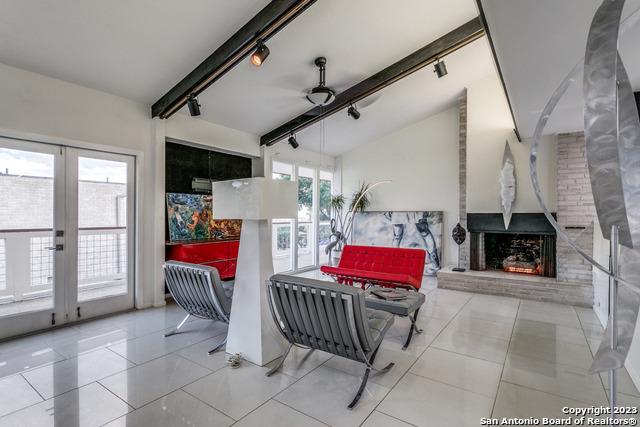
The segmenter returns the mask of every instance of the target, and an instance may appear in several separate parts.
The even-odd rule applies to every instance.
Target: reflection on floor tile
[[[14,375],[0,379],[0,403],[0,416],[4,415],[42,401],[43,400],[40,396],[21,375]]]
[[[281,373],[277,373],[270,377],[264,376],[268,369],[257,366],[245,361],[238,369],[225,368],[211,374],[187,386],[184,390],[236,420],[240,419],[258,407],[294,382],[295,379]]]
[[[432,427],[451,426],[478,426],[480,418],[489,416],[492,409],[493,399],[419,376],[408,373],[389,394],[378,407],[379,411],[418,426]]]
[[[321,427],[326,425],[285,405],[272,399],[267,402],[235,424],[234,427],[261,427],[265,426],[310,427]]]
[[[495,363],[434,348],[429,348],[410,369],[411,373],[445,383],[476,393],[492,398],[495,397],[502,370],[502,364]]]
[[[135,408],[139,407],[186,385],[210,373],[210,371],[194,363],[176,355],[169,355],[103,379],[99,382],[117,396]]]
[[[367,419],[362,425],[362,427],[411,427],[411,425],[387,415],[377,411],[374,411]]]
[[[365,420],[387,393],[389,389],[371,382],[368,383],[357,406],[350,410],[346,407],[354,399],[362,378],[349,375],[339,371],[322,366],[313,371],[276,396],[275,399],[293,408],[327,424],[337,427],[358,425]]]
[[[38,367],[50,364],[65,359],[65,357],[55,351],[47,344],[30,348],[24,350],[16,349],[0,355],[0,378],[6,376],[21,372]]]
[[[107,427],[154,427],[205,426],[226,427],[231,425],[235,421],[181,390],[171,393],[108,424]]]
[[[505,417],[510,418],[544,417],[553,418],[565,418],[568,416],[562,412],[562,407],[584,407],[585,403],[550,394],[501,381],[492,417],[499,418]]]
[[[31,427],[98,427],[129,412],[131,408],[124,402],[97,383],[93,383],[13,413],[0,419],[0,427],[14,427],[18,426]]]
[[[589,366],[580,367],[556,364],[540,359],[529,358],[509,353],[503,371],[502,380],[518,385],[588,403],[599,404],[606,401],[606,397],[602,383],[598,375],[589,374]]]
[[[438,348],[469,356],[478,358],[497,363],[503,363],[508,349],[509,341],[484,335],[470,334],[455,331],[454,329],[446,329],[437,337],[432,346]]]
[[[93,352],[82,354],[77,357],[28,371],[23,374],[27,381],[46,399],[85,385],[134,366],[134,364],[107,349],[101,349]]]
[[[187,323],[183,328],[184,332],[167,337],[164,336],[167,331],[162,331],[156,332],[109,347],[113,351],[120,355],[137,364],[143,363],[206,340],[211,341],[211,349],[214,345],[213,338],[226,334],[226,325],[220,322],[209,322],[209,326],[203,328],[201,324],[194,325]]]

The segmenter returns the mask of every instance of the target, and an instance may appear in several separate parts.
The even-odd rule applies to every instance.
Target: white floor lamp
[[[266,297],[265,281],[273,275],[272,247],[270,229],[270,220],[276,218],[294,218],[297,214],[297,186],[295,182],[274,180],[259,177],[247,179],[213,182],[213,207],[214,218],[230,218],[243,220],[230,321],[226,347],[226,353],[241,353],[246,360],[261,366],[283,355],[286,345],[281,335],[275,328]]]

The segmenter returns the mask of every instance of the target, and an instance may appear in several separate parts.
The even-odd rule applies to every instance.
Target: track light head
[[[269,48],[263,44],[261,39],[258,39],[256,45],[256,50],[251,54],[250,59],[252,64],[257,67],[261,66],[270,53]]]
[[[348,115],[349,116],[353,118],[354,120],[358,120],[359,119],[361,115],[354,104],[351,104],[347,111]]]
[[[189,110],[191,116],[200,116],[201,112],[200,107],[201,106],[198,101],[196,97],[193,95],[189,96],[189,97],[187,102]]]
[[[294,135],[292,134],[288,139],[288,143],[290,144],[293,149],[297,149],[299,146],[299,144],[296,139]]]
[[[438,59],[436,63],[434,65],[434,72],[437,74],[438,78],[441,78],[448,74],[448,72],[445,64],[443,60]]]

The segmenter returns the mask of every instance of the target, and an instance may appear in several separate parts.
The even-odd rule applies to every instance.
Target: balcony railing
[[[0,230],[0,303],[9,303],[44,297],[51,297],[54,278],[54,241],[52,229],[23,229],[21,230]],[[78,292],[120,285],[127,277],[127,240],[126,227],[108,227],[106,228],[83,228],[79,229],[78,254]]]

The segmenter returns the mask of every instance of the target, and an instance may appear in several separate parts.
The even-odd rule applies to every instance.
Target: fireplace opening
[[[512,273],[535,275],[547,277],[556,277],[556,233],[542,213],[514,213],[509,228],[505,230],[501,214],[468,214],[467,218],[470,234],[470,269],[481,271],[485,270],[502,271]]]
[[[541,269],[541,258],[542,236],[538,235],[524,234],[485,233],[484,237],[485,257],[486,268],[492,270],[500,270],[508,272],[527,274],[540,275]]]

